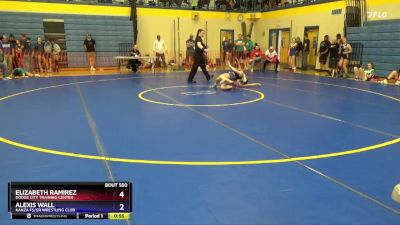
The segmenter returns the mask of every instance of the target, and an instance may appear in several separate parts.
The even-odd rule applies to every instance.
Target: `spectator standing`
[[[330,43],[329,56],[329,67],[331,70],[331,76],[334,77],[336,76],[337,70],[337,66],[339,58],[339,50],[341,39],[337,39],[339,40],[332,40],[331,45]]]
[[[24,49],[22,44],[20,40],[16,40],[16,45],[14,51],[15,52],[14,57],[14,67],[17,67],[22,68],[23,66],[23,54],[24,56],[23,49]]]
[[[230,43],[227,37],[225,37],[227,36],[223,37],[223,40],[221,44],[222,49],[223,53],[221,54],[223,54],[222,59],[223,57],[223,62],[225,66],[227,65],[228,55],[230,52],[230,48],[229,48]]]
[[[324,67],[326,65],[328,56],[329,55],[330,45],[331,44],[329,40],[329,36],[325,34],[324,39],[320,44],[319,51],[318,49],[319,56],[320,68]]]
[[[229,41],[227,56],[226,61],[228,62],[232,62],[232,56],[234,53],[235,44],[234,43],[232,39],[227,40]],[[227,64],[228,68],[230,67]]]
[[[242,34],[238,34],[238,38],[235,42],[235,44],[236,58],[238,59],[238,63],[239,63],[238,67],[241,67],[240,63],[241,64],[243,64],[243,61],[245,57],[244,53],[245,47],[245,42],[244,42]]]
[[[297,45],[296,50],[296,68],[302,68],[302,57],[303,43],[301,41],[300,37],[296,37],[296,41]]]
[[[303,52],[302,59],[302,70],[307,70],[308,68],[308,58],[310,50],[310,41],[308,37],[308,36],[307,32],[304,36]]]
[[[188,67],[191,67],[193,63],[193,59],[195,48],[195,43],[193,37],[193,35],[191,34],[186,42],[186,63]]]
[[[10,68],[15,68],[19,66],[17,66],[16,55],[16,51],[17,45],[15,37],[13,34],[10,34],[8,38],[10,45],[11,52],[12,58],[12,67]]]
[[[21,50],[21,55],[19,61],[20,59],[20,66],[18,67],[24,67],[25,69],[25,49],[27,42],[27,38],[25,34],[20,34],[19,40],[21,47],[22,45]]]
[[[348,76],[348,67],[350,54],[352,53],[352,47],[348,42],[347,38],[345,36],[342,40],[342,43],[340,47],[340,57],[338,65],[339,71],[345,73],[341,76],[344,78],[347,78]]]
[[[44,58],[46,67],[46,71],[48,72],[52,72],[52,54],[53,50],[51,42],[47,39],[44,44]]]
[[[250,55],[254,48],[254,43],[251,39],[251,36],[249,35],[247,35],[247,39],[245,47],[246,51],[245,52],[245,69],[248,69],[249,65],[249,63]]]
[[[289,49],[288,53],[289,57],[288,63],[291,70],[292,69],[293,72],[296,72],[296,66],[295,62],[296,56],[297,43],[295,38],[292,38],[291,42],[289,46]]]
[[[156,65],[161,65],[160,58],[163,64],[163,67],[166,67],[165,56],[166,52],[166,48],[164,40],[163,39],[162,40],[160,35],[157,35],[157,37],[153,44],[153,52],[155,53],[156,57]]]
[[[342,43],[342,38],[340,33],[337,33],[336,37],[336,41],[339,43]]]
[[[83,45],[85,49],[88,62],[89,62],[90,68],[91,71],[95,71],[96,55],[96,42],[93,38],[91,33],[88,33],[86,38],[84,41]]]
[[[30,37],[26,37],[26,39],[24,43],[24,65],[25,69],[29,72],[33,72],[34,68],[34,63],[33,50],[33,46],[32,41]]]
[[[51,41],[52,47],[52,59],[53,71],[55,72],[59,72],[59,62],[61,50],[60,46],[53,40]]]
[[[39,35],[39,37],[37,37],[37,40],[34,46],[34,53],[36,60],[36,67],[38,71],[35,72],[38,72],[43,73],[43,64],[45,60],[44,57],[44,44],[42,39]]]
[[[4,56],[4,61],[6,65],[8,70],[8,74],[10,74],[13,68],[13,60],[11,46],[8,37],[7,38],[4,34],[2,37],[2,49]]]
[[[2,45],[0,42],[0,68],[2,71],[3,79],[7,79],[6,78],[8,74],[8,72],[7,63],[5,62],[5,58],[3,52]]]

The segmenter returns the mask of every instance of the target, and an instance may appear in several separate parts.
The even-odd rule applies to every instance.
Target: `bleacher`
[[[22,13],[0,12],[0,33],[6,35],[13,34],[18,38],[20,33],[27,34],[35,43],[37,35],[44,37],[43,19],[63,19],[66,37],[66,48],[68,59],[68,67],[87,67],[86,58],[83,47],[83,42],[88,32],[92,33],[93,36],[96,41],[97,61],[97,66],[118,66],[117,60],[112,57],[118,55],[119,49],[119,43],[129,43],[133,42],[133,27],[129,17],[109,16],[68,15],[32,13]]]
[[[391,71],[399,69],[400,65],[400,20],[381,20],[379,21],[369,21],[365,23],[363,27],[349,27],[348,32],[349,42],[361,42],[364,46],[364,50],[362,58],[363,63],[373,62],[376,67],[376,72],[378,76],[387,76]]]
[[[247,12],[258,12],[291,8],[317,4],[335,1],[341,1],[339,0],[237,0],[233,1],[227,0],[199,0],[197,5],[192,5],[193,0],[137,0],[136,2],[138,7],[151,8],[174,9],[192,9],[193,6],[197,10],[218,11],[226,12],[224,11]],[[59,3],[68,4],[102,5],[105,6],[126,6],[130,5],[131,0],[18,0],[16,1],[39,2]],[[233,7],[229,6],[231,2],[235,3]]]
[[[0,33],[7,35],[12,34],[16,35],[17,34],[24,33],[31,37],[44,36],[43,25],[43,18],[31,16],[31,14],[26,14],[16,13],[10,13],[0,12]]]

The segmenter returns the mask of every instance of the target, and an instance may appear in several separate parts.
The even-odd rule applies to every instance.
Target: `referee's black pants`
[[[198,67],[200,67],[205,76],[207,80],[210,80],[210,76],[207,70],[206,69],[206,56],[204,55],[195,54],[194,57],[194,62],[191,69],[188,79],[188,82],[192,82],[194,77],[195,76],[198,69]]]

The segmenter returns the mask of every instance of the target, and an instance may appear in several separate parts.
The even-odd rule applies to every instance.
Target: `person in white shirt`
[[[266,65],[269,64],[267,63],[275,64],[275,72],[279,72],[278,71],[279,62],[277,53],[274,49],[272,45],[265,53],[265,61],[263,67],[263,72],[265,72]]]
[[[55,72],[59,72],[59,64],[61,49],[59,45],[53,40],[51,41],[52,45],[52,59],[53,71]]]
[[[155,53],[156,57],[156,65],[160,65],[160,58],[161,58],[163,65],[163,67],[166,67],[165,57],[166,51],[165,43],[163,39],[161,39],[160,35],[157,35],[157,39],[154,41],[153,48],[153,52]]]

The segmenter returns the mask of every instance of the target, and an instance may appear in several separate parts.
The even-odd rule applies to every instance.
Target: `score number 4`
[[[124,204],[119,204],[120,207],[119,208],[120,211],[124,211],[125,209],[124,208]],[[119,195],[122,199],[123,198],[125,197],[124,192],[125,191],[121,191]]]

